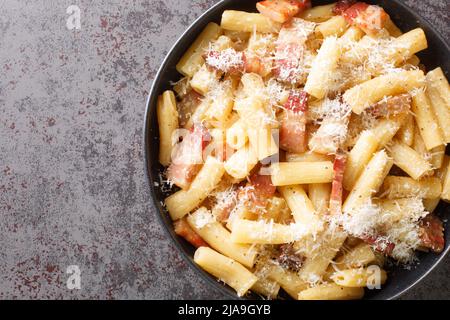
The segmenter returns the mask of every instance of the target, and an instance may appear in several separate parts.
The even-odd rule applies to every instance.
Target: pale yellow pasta
[[[275,223],[273,221],[269,222],[261,221],[263,220],[255,221],[240,219],[236,219],[233,223],[231,237],[232,241],[236,243],[277,244],[291,243],[300,239],[309,233],[308,227],[293,223],[288,225]]]
[[[444,142],[449,144],[450,140],[450,96],[447,96],[448,83],[441,69],[437,68],[426,75],[427,88],[426,89],[426,94],[428,97],[440,128],[443,134]]]
[[[198,37],[185,53],[176,66],[177,71],[185,76],[192,77],[200,68],[204,62],[203,56],[204,52],[208,47],[210,42],[218,38],[223,30],[215,23],[209,23]]]
[[[202,207],[197,210],[192,214],[187,216],[187,220],[192,229],[205,241],[214,249],[228,257],[237,261],[245,266],[250,268],[253,267],[257,254],[257,250],[249,245],[241,244],[237,244],[231,241],[231,233],[222,226],[206,208]]]
[[[200,94],[205,95],[216,85],[218,85],[218,76],[216,72],[212,70],[208,69],[205,63],[193,76],[190,82],[191,87]]]
[[[307,288],[308,286],[306,282],[299,277],[297,273],[284,269],[279,266],[275,265],[270,266],[270,270],[268,276],[271,279],[275,281],[280,284],[280,285],[292,298],[297,299],[299,292]]]
[[[432,199],[423,199],[423,203],[424,207],[427,212],[431,213],[435,210],[439,203],[441,199],[439,198],[436,198]]]
[[[444,155],[443,163],[442,164],[440,168],[436,170],[435,176],[440,179],[442,184],[445,178],[450,162],[450,156],[446,155]]]
[[[258,160],[262,160],[277,153],[278,153],[278,147],[272,135],[271,125],[267,120],[269,117],[264,107],[265,99],[260,93],[265,87],[261,76],[253,73],[247,73],[242,76],[241,81],[243,85],[243,91],[247,96],[247,98],[236,100],[234,108],[238,113],[241,119],[245,122],[247,129],[247,133],[250,144]]]
[[[292,186],[283,186],[278,188],[280,192],[286,201],[291,211],[295,221],[298,224],[306,226],[312,233],[316,233],[322,229],[322,223],[317,215],[313,204],[302,187],[303,186],[297,185]]]
[[[254,168],[258,161],[255,153],[251,147],[247,143],[247,145],[241,148],[228,158],[224,165],[226,172],[234,178],[240,180],[244,179],[250,172]]]
[[[263,296],[268,299],[275,299],[278,295],[280,288],[280,286],[276,281],[266,278],[262,279],[258,279],[258,281],[252,286],[251,290],[257,293],[258,294]]]
[[[410,58],[416,53],[422,51],[428,47],[426,36],[422,28],[417,28],[401,35],[395,39],[394,46],[398,50],[392,56],[388,56],[388,58],[393,59],[397,65]]]
[[[355,145],[350,152],[347,158],[347,160],[344,174],[343,185],[346,190],[351,190],[353,187],[364,168],[369,162],[373,155],[376,151],[378,146],[378,141],[375,135],[372,131],[363,131],[360,135]]]
[[[237,291],[238,296],[242,296],[257,282],[258,278],[252,273],[236,261],[225,256],[207,247],[199,247],[194,254],[194,261],[202,268],[227,284]]]
[[[222,13],[221,27],[224,29],[233,31],[252,32],[259,32],[266,33],[277,32],[281,29],[281,24],[277,23],[262,15],[257,13],[251,13],[242,11],[226,10]]]
[[[331,276],[332,280],[338,285],[349,288],[358,288],[362,287],[378,285],[382,285],[386,282],[387,278],[386,271],[377,267],[368,268],[350,269],[338,271]]]
[[[245,206],[241,206],[235,210],[231,212],[226,224],[226,228],[231,231],[232,231],[234,226],[234,222],[242,219],[249,220],[255,220],[258,218],[258,214],[255,213],[251,211]]]
[[[286,161],[289,162],[309,162],[328,161],[333,161],[333,157],[334,156],[317,153],[310,151],[302,153],[286,153]]]
[[[392,37],[398,37],[402,35],[403,33],[393,22],[390,18],[388,18],[384,26],[386,30],[387,30]]]
[[[365,243],[360,243],[360,244],[351,249],[343,255],[337,259],[334,265],[339,269],[343,269],[360,267],[365,266],[375,261],[376,257],[371,246]]]
[[[327,5],[315,6],[306,10],[302,13],[301,13],[300,17],[305,20],[314,22],[318,23],[323,22],[333,17],[334,15],[333,10],[335,6],[335,2]]]
[[[265,33],[253,32],[250,37],[248,43],[247,50],[252,53],[260,57],[263,57],[270,54],[275,48],[276,38],[274,35]]]
[[[404,123],[403,124],[398,131],[396,135],[396,138],[401,141],[405,144],[411,147],[414,141],[415,127],[415,122],[414,117],[412,114],[408,114],[405,119]]]
[[[190,79],[187,77],[183,77],[183,78],[176,82],[173,87],[173,91],[176,93],[177,97],[182,98],[189,92],[191,87],[190,84]]]
[[[248,128],[255,128],[253,129],[261,128],[265,128],[268,126],[265,122],[267,115],[265,111],[263,101],[257,97],[252,96],[242,99],[240,98],[235,100],[234,108],[237,112],[242,120]]]
[[[381,209],[382,215],[380,219],[380,224],[382,224],[384,228],[389,228],[396,223],[402,220],[409,219],[416,209],[421,207],[422,198],[410,197],[391,199],[375,199],[373,202]]]
[[[165,199],[165,205],[172,219],[177,220],[183,217],[197,207],[209,194],[217,185],[220,181],[225,171],[223,163],[214,157],[209,156],[206,160],[202,168],[193,181],[188,190],[181,190],[176,192]]]
[[[230,115],[232,111],[234,104],[234,95],[232,86],[230,81],[226,81],[215,84],[214,94],[210,97],[211,103],[209,108],[205,114],[207,119],[209,119],[212,121],[217,121],[222,123],[226,121]]]
[[[280,197],[273,197],[268,200],[268,203],[262,215],[262,220],[269,221],[273,220],[274,222],[281,223],[291,219],[292,216],[290,212],[287,204],[285,199]]]
[[[319,184],[310,184],[308,187],[308,194],[311,201],[318,215],[322,215],[326,214],[328,210],[331,192],[331,184],[327,183],[323,183]]]
[[[429,153],[425,145],[425,143],[420,133],[418,128],[416,126],[413,144],[411,147],[425,158],[430,158]]]
[[[418,128],[427,149],[430,150],[434,148],[444,144],[444,139],[441,132],[440,128],[435,117],[434,113],[431,108],[430,102],[424,91],[418,91],[413,97],[412,111],[413,111]]]
[[[318,162],[293,162],[275,163],[271,165],[272,184],[276,186],[282,186],[300,184],[323,183],[327,183],[332,182],[333,176],[333,163],[329,161],[322,161]]]
[[[316,245],[313,245],[312,252],[307,253],[307,257],[299,273],[300,278],[309,283],[313,283],[321,279],[326,273],[327,269],[331,262],[335,257],[347,238],[347,234],[339,229],[333,230],[330,228],[324,231],[324,233],[319,236],[320,242],[320,246]]]
[[[168,90],[158,97],[157,110],[157,114],[160,138],[159,139],[160,144],[159,147],[159,161],[162,165],[166,166],[170,164],[171,160],[172,152],[174,143],[172,142],[172,138],[174,133],[178,128],[178,115],[175,96],[172,91]]]
[[[447,167],[446,173],[443,180],[442,187],[442,192],[441,196],[442,200],[447,201],[445,202],[450,202],[450,163]]]
[[[224,129],[218,128],[211,128],[209,131],[210,138],[210,142],[203,151],[203,157],[212,156],[213,156],[219,159],[223,159],[227,157],[227,150],[224,149],[225,137],[225,133]]]
[[[442,166],[437,170],[436,171],[436,177],[440,180],[443,187],[443,191],[441,195],[440,196],[441,199],[447,202],[449,202],[450,193],[449,192],[449,187],[448,185],[450,181],[449,179],[447,179],[448,174],[450,166],[450,157],[446,155],[445,154]]]
[[[344,93],[344,101],[351,106],[352,110],[358,115],[368,107],[383,99],[384,97],[402,94],[424,85],[425,76],[424,76],[423,71],[417,70],[412,70],[410,71],[403,71],[396,73],[392,73],[380,76],[365,82],[350,89]]]
[[[387,176],[383,184],[383,194],[385,194],[388,199],[404,198],[409,197],[419,197],[427,199],[433,199],[439,197],[441,194],[442,189],[441,182],[439,178],[433,177],[424,178],[419,181],[417,181],[409,177],[391,176]]]
[[[438,91],[440,96],[444,101],[447,106],[450,104],[450,87],[447,79],[442,69],[442,68],[439,67],[427,73],[427,80],[431,82],[433,87]]]
[[[277,144],[272,134],[272,129],[267,126],[259,129],[252,126],[252,127],[247,126],[247,132],[250,145],[256,155],[258,160],[263,160],[269,157],[278,153],[279,149]]]
[[[185,129],[189,129],[193,127],[194,123],[202,123],[205,119],[206,121],[206,113],[210,106],[210,102],[206,99],[205,99],[201,101],[201,102],[197,107],[190,118],[188,120],[185,126]]]
[[[324,98],[328,91],[332,80],[332,73],[336,70],[341,53],[341,47],[337,37],[327,37],[324,41],[319,51],[312,64],[311,70],[308,76],[304,89],[306,92],[318,99]]]
[[[391,42],[390,49],[385,52],[380,52],[381,56],[380,60],[372,71],[376,75],[380,75],[383,69],[377,67],[387,63],[399,66],[412,57],[414,54],[427,48],[427,42],[425,34],[423,30],[419,28],[417,28],[399,36]],[[346,52],[343,56],[343,61],[347,63],[360,64],[365,62],[370,54],[370,50],[378,50],[373,48],[374,40],[370,35],[365,35],[353,49]]]
[[[352,43],[361,40],[365,33],[359,28],[355,26],[351,26],[351,27],[347,29],[343,35],[339,38],[339,42],[340,41],[342,46],[344,46],[343,50],[348,51],[351,47]]]
[[[374,128],[369,130],[373,133],[378,144],[378,150],[380,150],[386,146],[393,138],[399,130],[404,122],[406,117],[401,116],[391,119],[382,119],[376,124]]]
[[[351,45],[350,49],[345,50],[341,58],[341,62],[349,64],[358,64],[363,63],[367,60],[369,53],[366,48],[369,47],[373,40],[373,38],[367,35],[363,35],[363,37],[359,39],[359,41],[355,43],[350,43]]]
[[[372,195],[376,193],[382,184],[384,179],[387,175],[393,164],[392,159],[389,158],[384,150],[383,150],[376,153],[364,169],[345,201],[342,208],[344,212],[350,212],[365,204],[369,200]]]
[[[211,49],[219,51],[222,51],[233,47],[233,43],[230,37],[229,37],[225,35],[221,35],[220,37],[211,44]]]
[[[243,86],[243,90],[246,95],[250,97],[263,98],[258,94],[260,94],[263,89],[264,91],[265,86],[263,78],[259,75],[254,73],[247,73],[241,76],[241,82]]]
[[[417,55],[413,55],[412,57],[405,61],[405,65],[406,65],[410,64],[408,65],[416,66],[416,67],[420,65],[420,60],[418,56]]]
[[[240,119],[234,123],[226,132],[226,143],[232,148],[236,150],[241,148],[245,146],[246,145],[248,141],[248,137],[246,129],[246,125],[243,120]]]
[[[446,146],[445,145],[441,145],[430,150],[431,159],[429,160],[433,168],[433,169],[437,169],[441,168],[442,165],[444,160]]]
[[[315,30],[316,33],[321,35],[324,38],[332,36],[336,36],[339,37],[345,33],[349,26],[345,18],[344,17],[339,15],[340,16],[334,16],[318,25]]]
[[[403,143],[398,141],[394,141],[389,147],[389,155],[393,158],[394,164],[400,168],[415,180],[418,180],[425,176],[433,173],[432,167],[431,163],[427,161],[417,152],[413,149],[407,145]]]
[[[232,41],[237,42],[244,42],[244,43],[248,41],[251,35],[251,32],[236,31],[228,30],[224,30],[223,34],[232,40]]]
[[[361,299],[364,294],[364,288],[355,288],[343,287],[338,285],[334,283],[325,283],[305,290],[300,292],[298,296],[298,300],[354,300]]]

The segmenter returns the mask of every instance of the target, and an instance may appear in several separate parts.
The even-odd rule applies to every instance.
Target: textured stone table
[[[216,1],[212,0],[180,1],[58,0],[1,0],[0,6],[0,163],[0,298],[58,298],[178,299],[182,298],[215,299],[221,298],[185,264],[158,224],[145,181],[142,156],[142,128],[146,97],[156,71],[170,47],[189,24]],[[404,298],[450,298],[449,257],[444,263]],[[418,9],[449,40],[449,1],[409,0],[405,3]],[[66,9],[73,4],[81,8],[81,30],[68,30]],[[66,272],[69,265],[78,265],[81,272],[81,290],[70,290],[65,286],[69,276]]]

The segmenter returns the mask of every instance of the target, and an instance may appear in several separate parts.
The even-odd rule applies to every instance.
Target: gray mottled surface
[[[0,6],[0,298],[103,298],[140,299],[221,298],[185,264],[158,224],[148,193],[144,175],[142,155],[142,129],[146,95],[160,63],[170,47],[186,27],[216,0],[183,1],[55,0],[1,0]],[[449,257],[440,267],[405,297],[418,299],[449,298]],[[439,29],[449,40],[449,1],[423,0],[407,0],[408,4],[415,7]],[[73,3],[81,8],[81,30],[69,31],[66,27],[66,8]],[[66,268],[70,265],[78,265],[82,271],[81,290],[68,290]]]

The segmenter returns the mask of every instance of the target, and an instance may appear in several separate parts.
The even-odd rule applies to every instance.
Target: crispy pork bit
[[[335,158],[333,168],[333,177],[331,194],[330,199],[330,215],[340,215],[342,212],[343,190],[343,180],[345,168],[346,164],[347,156],[342,150],[339,150]]]
[[[299,13],[302,12],[311,6],[311,0],[267,0],[265,1],[261,1],[256,4],[257,9],[261,14],[274,21],[279,23],[283,23],[287,21]]]
[[[239,200],[244,202],[245,205],[251,208],[256,209],[261,208],[265,208],[270,198],[273,197],[276,191],[276,187],[272,183],[270,175],[264,175],[260,174],[260,167],[257,167],[254,171],[249,177],[249,181],[244,188],[239,191],[238,196]]]
[[[179,123],[181,127],[185,127],[194,112],[198,106],[201,102],[202,96],[194,90],[191,89],[188,93],[185,94],[179,103],[177,103],[177,107],[179,116]]]
[[[264,77],[268,75],[271,71],[271,65],[268,64],[267,61],[263,61],[259,56],[253,55],[244,54],[244,68],[246,73],[255,73],[260,75]]]
[[[424,218],[420,221],[420,235],[421,241],[422,246],[431,250],[436,253],[439,253],[443,251],[445,244],[444,236],[443,231],[444,231],[443,224],[440,218],[433,214],[429,214]]]
[[[288,152],[301,153],[306,151],[307,145],[306,122],[307,122],[306,113],[308,106],[308,94],[303,91],[292,90],[287,101],[284,106],[285,110],[281,120],[281,125],[279,135],[280,148]]]
[[[308,93],[304,91],[292,90],[289,96],[287,101],[284,106],[285,109],[293,112],[299,114],[305,114],[308,108]]]
[[[230,197],[230,198],[222,200],[221,203],[216,204],[212,209],[212,211],[217,220],[218,221],[222,223],[227,221],[231,213],[236,206],[237,204],[237,197]],[[237,191],[232,191],[235,192]]]
[[[176,145],[172,156],[172,161],[167,171],[167,179],[172,183],[183,189],[187,189],[198,172],[201,168],[203,161],[203,151],[209,143],[211,139],[208,131],[202,124],[195,124],[179,144]]]
[[[182,237],[194,246],[198,248],[199,247],[204,246],[208,246],[208,244],[191,228],[185,218],[180,219],[174,222],[174,230],[176,234]]]
[[[312,63],[308,60],[308,56],[311,60],[311,55],[306,48],[305,43],[313,32],[316,24],[299,18],[294,18],[288,22],[285,23],[279,33],[276,43],[276,49],[274,61],[274,74],[279,81],[288,82],[293,84],[305,81],[308,73],[308,64]]]
[[[333,9],[333,13],[336,15],[343,15],[346,10],[348,9],[358,1],[354,0],[342,0],[337,2]]]
[[[340,14],[346,19],[349,24],[354,25],[362,29],[365,33],[370,34],[375,34],[384,28],[385,25],[389,18],[389,15],[381,7],[374,5],[370,5],[364,2],[357,2],[350,6],[349,5],[353,1],[339,1],[334,10],[335,14]]]
[[[304,257],[297,253],[296,252],[292,244],[284,244],[280,245],[276,251],[276,255],[275,259],[283,268],[288,269],[295,272],[298,272],[302,266],[304,262]]]
[[[271,197],[275,194],[276,190],[276,187],[272,184],[271,177],[270,175],[262,175],[259,173],[253,173],[249,178],[250,183],[258,193],[261,197],[263,197],[267,198]]]
[[[380,236],[363,236],[365,237],[361,237],[361,240],[372,246],[375,250],[385,255],[386,256],[390,256],[395,248],[395,244],[387,239],[386,237]]]
[[[410,94],[404,94],[396,96],[388,97],[387,98],[368,108],[366,112],[371,115],[375,117],[380,117],[391,118],[403,114],[407,113],[410,109],[412,99]]]

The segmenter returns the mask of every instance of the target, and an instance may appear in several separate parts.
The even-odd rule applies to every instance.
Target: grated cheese
[[[197,216],[195,220],[195,226],[199,229],[201,229],[210,224],[216,221],[214,216],[211,214],[209,210],[198,210],[196,214]]]
[[[314,133],[309,143],[309,146],[312,151],[317,151],[323,153],[335,153],[339,147],[343,144],[347,136],[348,130],[349,117],[351,113],[351,108],[346,104],[341,102],[340,96],[333,100],[326,98],[320,108],[316,109],[314,112],[322,113],[316,123],[320,125],[319,129]]]
[[[208,65],[214,68],[223,72],[227,72],[232,69],[241,69],[244,62],[243,57],[243,53],[237,51],[233,48],[229,48],[222,51],[210,51],[208,52],[205,60]]]

